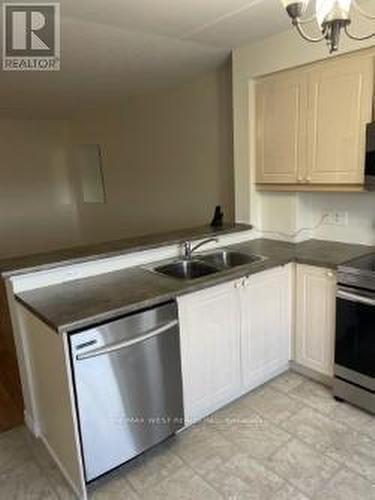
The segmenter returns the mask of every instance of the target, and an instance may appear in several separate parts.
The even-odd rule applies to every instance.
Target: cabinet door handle
[[[249,277],[245,277],[243,280],[243,286],[244,288],[248,288],[250,284],[250,279]]]
[[[332,278],[334,277],[334,275],[332,271],[328,271],[327,273],[327,277]]]

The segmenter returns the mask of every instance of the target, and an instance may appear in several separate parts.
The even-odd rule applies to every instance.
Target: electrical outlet
[[[348,224],[348,212],[344,211],[326,211],[325,214],[326,215],[325,219],[325,223],[327,224],[339,226],[347,226]]]

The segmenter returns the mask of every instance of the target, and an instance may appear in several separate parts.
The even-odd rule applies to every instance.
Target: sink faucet
[[[192,247],[192,243],[189,241],[185,241],[183,244],[183,255],[185,259],[191,259],[192,257],[192,253],[202,246],[211,242],[218,242],[218,238],[211,238],[204,240]]]

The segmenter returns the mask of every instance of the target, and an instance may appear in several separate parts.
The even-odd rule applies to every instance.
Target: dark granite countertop
[[[4,259],[0,259],[0,275],[4,278],[19,274],[49,269],[61,266],[116,256],[125,254],[169,245],[178,244],[186,240],[192,240],[201,239],[233,233],[251,230],[253,226],[246,224],[228,223],[219,228],[213,228],[210,226],[199,226],[197,227],[124,239],[77,247],[63,249],[50,252]]]
[[[147,307],[153,306],[184,294],[285,264],[295,262],[334,269],[339,265],[353,258],[375,252],[375,247],[316,240],[310,240],[297,244],[265,239],[259,239],[230,246],[230,248],[247,253],[255,253],[268,257],[267,260],[200,278],[193,281],[186,281],[165,277],[139,267],[135,267],[21,293],[17,296],[17,300],[58,332],[78,330]]]

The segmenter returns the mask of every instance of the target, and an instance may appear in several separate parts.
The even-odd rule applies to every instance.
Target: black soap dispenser
[[[219,204],[215,209],[214,216],[211,223],[211,227],[215,227],[215,228],[224,226],[223,225],[223,220],[224,214],[221,209],[221,207]]]

